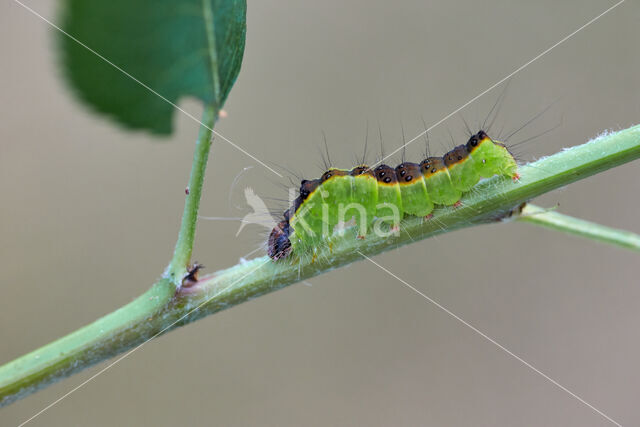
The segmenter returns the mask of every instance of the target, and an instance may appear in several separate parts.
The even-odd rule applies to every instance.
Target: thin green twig
[[[530,204],[525,204],[516,220],[542,226],[551,229],[571,234],[633,250],[640,251],[640,235],[624,230],[616,229],[585,220],[576,218]]]
[[[207,162],[211,144],[212,132],[217,116],[216,107],[205,107],[202,123],[206,126],[201,126],[194,153],[192,168],[188,186],[185,191],[186,198],[181,225],[172,260],[168,266],[163,277],[170,280],[174,285],[176,289],[180,287],[182,280],[187,272],[188,266],[191,258],[199,207]]]
[[[0,406],[5,405],[46,385],[145,342],[150,338],[203,317],[319,274],[362,259],[360,253],[370,256],[435,235],[467,227],[501,220],[524,202],[542,194],[640,157],[640,125],[614,133],[607,133],[587,143],[558,153],[521,168],[519,182],[496,177],[483,181],[462,199],[462,206],[437,209],[431,220],[412,217],[402,223],[403,234],[392,238],[369,235],[364,240],[356,239],[354,234],[347,233],[319,249],[316,257],[299,259],[294,257],[278,262],[262,257],[236,265],[203,278],[191,286],[181,288],[164,308],[149,315],[147,304],[157,298],[162,302],[167,293],[154,294],[154,289],[175,289],[168,279],[164,279],[132,303],[84,328],[0,367]],[[182,257],[180,265],[187,259]]]
[[[60,378],[68,376],[87,367],[120,353],[151,337],[162,329],[155,329],[151,320],[162,314],[170,304],[186,273],[192,250],[197,215],[208,154],[210,149],[212,130],[217,117],[215,108],[206,108],[203,115],[203,125],[197,140],[181,226],[173,257],[168,266],[163,277],[146,292],[127,305],[70,334],[0,367],[0,407],[36,391]]]

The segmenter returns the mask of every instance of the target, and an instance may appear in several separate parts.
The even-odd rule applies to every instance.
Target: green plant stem
[[[0,368],[0,400],[6,404],[28,394],[36,389],[144,342],[149,338],[168,331],[197,319],[244,302],[302,280],[362,259],[358,252],[371,256],[428,237],[470,226],[499,221],[524,202],[539,195],[640,157],[640,125],[618,132],[603,135],[587,143],[539,160],[520,169],[521,179],[517,182],[497,177],[483,181],[462,199],[462,206],[437,209],[430,220],[412,217],[403,222],[400,235],[393,237],[381,237],[370,234],[364,240],[356,239],[355,235],[348,233],[319,249],[316,256],[299,259],[293,257],[274,263],[267,256],[247,261],[203,278],[190,287],[182,287],[164,308],[149,315],[147,304],[155,297],[154,290],[159,286],[165,291],[158,296],[164,301],[169,282],[166,278],[137,300],[100,320]]]
[[[181,226],[175,248],[173,257],[163,277],[170,280],[178,289],[187,270],[191,257],[196,227],[198,213],[207,161],[211,143],[212,131],[217,115],[217,109],[211,106],[205,108],[202,122],[205,126],[201,126],[196,144],[189,183],[185,192],[186,196]]]
[[[526,204],[517,218],[518,221],[539,225],[550,229],[560,231],[571,234],[633,250],[640,251],[640,235],[625,230],[621,230],[605,226],[552,211],[530,204]]]
[[[187,270],[192,250],[198,210],[208,155],[211,144],[211,134],[217,115],[217,110],[211,107],[204,110],[203,123],[197,140],[181,226],[173,257],[162,278],[145,293],[121,308],[70,334],[0,367],[0,408],[53,382],[120,353],[152,337],[162,330],[163,321],[153,321],[163,316],[167,307],[173,299]]]

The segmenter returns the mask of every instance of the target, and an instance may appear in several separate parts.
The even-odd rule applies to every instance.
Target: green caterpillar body
[[[268,243],[268,255],[275,260],[286,258],[291,252],[302,253],[320,245],[338,229],[343,230],[347,222],[355,219],[359,237],[364,238],[369,231],[384,223],[393,230],[397,230],[403,217],[407,215],[426,217],[430,215],[436,206],[450,206],[458,203],[462,195],[475,186],[481,178],[487,178],[497,175],[518,179],[517,163],[504,144],[490,139],[483,130],[470,137],[465,145],[458,146],[441,157],[428,157],[419,164],[405,162],[394,168],[383,164],[372,169],[364,165],[348,170],[331,168],[318,179],[302,181],[299,195],[291,208],[284,213],[284,219],[272,230]]]

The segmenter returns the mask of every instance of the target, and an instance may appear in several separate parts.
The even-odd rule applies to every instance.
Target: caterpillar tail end
[[[268,240],[268,254],[271,259],[275,261],[288,257],[291,251],[291,242],[289,238],[290,230],[290,226],[288,221],[282,221],[273,228]]]

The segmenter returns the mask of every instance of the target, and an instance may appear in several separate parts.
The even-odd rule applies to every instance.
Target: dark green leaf
[[[63,14],[63,30],[174,104],[181,96],[195,96],[207,104],[221,108],[239,72],[244,49],[246,25],[246,0],[65,0]],[[61,42],[64,72],[79,96],[97,110],[113,117],[126,126],[164,134],[171,133],[173,106],[69,37],[62,36]]]

